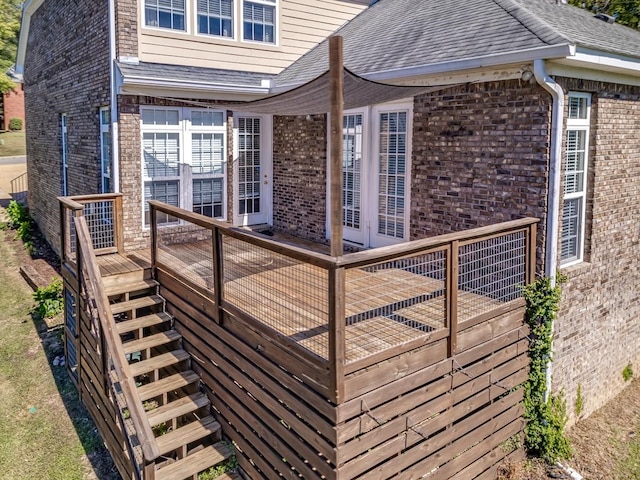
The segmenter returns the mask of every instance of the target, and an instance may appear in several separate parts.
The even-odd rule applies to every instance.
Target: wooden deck
[[[295,342],[324,360],[328,360],[328,329],[329,307],[327,270],[267,252],[241,251],[236,242],[226,240],[223,247],[226,268],[224,272],[224,299],[281,335]],[[349,363],[418,339],[428,340],[443,337],[448,327],[446,323],[445,281],[432,278],[399,268],[390,268],[374,270],[364,267],[348,269],[345,285],[346,362]],[[163,267],[190,280],[213,298],[213,265],[210,259],[211,241],[194,241],[159,248],[158,261]],[[152,265],[149,249],[137,251],[126,256],[114,254],[97,257],[103,275],[121,274]],[[458,315],[462,318],[472,318],[475,311],[493,309],[502,303],[490,297],[460,290]]]

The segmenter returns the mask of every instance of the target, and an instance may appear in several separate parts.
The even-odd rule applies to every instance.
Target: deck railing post
[[[150,231],[150,253],[152,272],[152,277],[157,280],[157,250],[158,246],[157,217],[157,211],[155,205],[152,203],[149,204],[150,212],[150,222],[151,226]]]
[[[60,217],[60,236],[61,246],[60,250],[61,254],[61,265],[65,265],[67,254],[67,238],[68,234],[67,215],[67,211],[65,205],[59,201]]]
[[[526,269],[526,273],[527,283],[531,283],[535,282],[536,270],[536,261],[537,257],[536,253],[537,241],[537,224],[533,223],[530,226],[527,232],[528,236],[527,240],[528,254]]]
[[[446,287],[447,297],[447,324],[449,328],[448,345],[448,356],[451,357],[455,355],[457,348],[458,318],[458,287],[459,265],[459,242],[456,240],[450,243],[447,259]]]
[[[337,404],[341,403],[344,398],[344,370],[346,358],[345,332],[346,328],[345,321],[345,291],[346,269],[333,266],[328,272],[329,298],[329,339],[328,350],[330,377],[330,392],[333,397],[332,400]]]
[[[219,324],[223,324],[223,306],[222,308],[223,298],[224,268],[223,261],[224,263],[223,248],[222,235],[218,227],[213,227],[212,232],[213,273],[214,277],[214,294],[217,318],[215,319]]]
[[[123,198],[121,194],[115,196],[114,201],[114,239],[116,248],[118,253],[122,254],[124,251],[124,241],[123,218]]]
[[[84,321],[82,313],[85,305],[83,304],[82,295],[82,256],[80,248],[76,248],[76,287],[77,291],[76,308],[76,324],[77,334],[79,338],[78,347],[82,341],[82,334],[81,330],[83,326]],[[82,382],[83,366],[81,361],[82,353],[81,348],[77,348],[77,364],[76,369],[78,376],[78,395],[81,402],[83,397],[82,390]],[[73,218],[69,219],[69,223],[75,222],[75,219],[83,215],[84,213],[82,209],[73,210]],[[78,237],[77,230],[74,228],[76,246],[78,246]],[[67,218],[65,214],[65,223]]]

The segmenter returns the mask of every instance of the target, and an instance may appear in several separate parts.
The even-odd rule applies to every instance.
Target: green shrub
[[[63,286],[61,278],[53,281],[47,286],[38,288],[33,295],[36,305],[34,308],[35,313],[42,319],[51,318],[63,311]]]
[[[6,209],[7,215],[9,216],[10,224],[10,228],[18,228],[20,224],[27,220],[31,220],[27,210],[23,205],[19,203],[12,199]]]
[[[552,325],[558,311],[561,297],[561,284],[567,280],[564,275],[558,274],[556,285],[552,287],[550,277],[539,278],[533,283],[524,287],[523,292],[526,303],[526,319],[531,328],[531,342],[529,348],[529,355],[531,362],[529,378],[525,386],[524,404],[527,423],[525,429],[525,444],[528,452],[553,464],[558,460],[570,457],[572,453],[570,442],[563,432],[567,421],[566,404],[561,391],[559,395],[546,395],[546,366],[551,359],[553,332]]]
[[[582,394],[581,386],[582,385],[578,384],[576,395],[575,403],[574,405],[575,409],[574,411],[576,418],[580,417],[584,409],[584,398]]]
[[[11,118],[9,121],[9,126],[8,126],[10,131],[21,131],[23,127],[23,120],[19,118]]]
[[[622,372],[622,376],[624,381],[627,382],[632,379],[634,374],[631,363],[628,363],[624,368]]]

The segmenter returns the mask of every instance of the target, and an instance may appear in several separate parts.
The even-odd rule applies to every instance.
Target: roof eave
[[[633,57],[614,53],[595,50],[583,47],[577,47],[575,54],[571,56],[556,60],[559,63],[571,66],[635,76],[640,76],[640,58]]]
[[[45,0],[27,0],[23,6],[23,11],[16,58],[15,69],[16,74],[22,76],[24,73],[24,64],[26,56],[26,51],[30,27],[31,17],[39,7],[43,4]]]
[[[575,44],[562,44],[507,52],[496,54],[479,56],[458,60],[448,61],[412,67],[393,69],[366,73],[361,75],[369,80],[381,82],[401,80],[407,78],[411,78],[441,74],[488,67],[494,67],[500,65],[507,65],[522,62],[528,62],[538,59],[555,59],[575,56],[576,50]]]

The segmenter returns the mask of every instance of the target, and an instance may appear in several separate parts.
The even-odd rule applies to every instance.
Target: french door
[[[272,197],[272,154],[271,150],[272,122],[271,117],[253,115],[235,114],[234,122],[234,223],[241,226],[245,226],[271,223]]]
[[[404,242],[408,239],[409,203],[409,172],[412,105],[404,103],[371,107],[361,111],[350,111],[345,113],[343,119],[343,162],[342,166],[343,182],[343,234],[345,240],[369,248]]]

